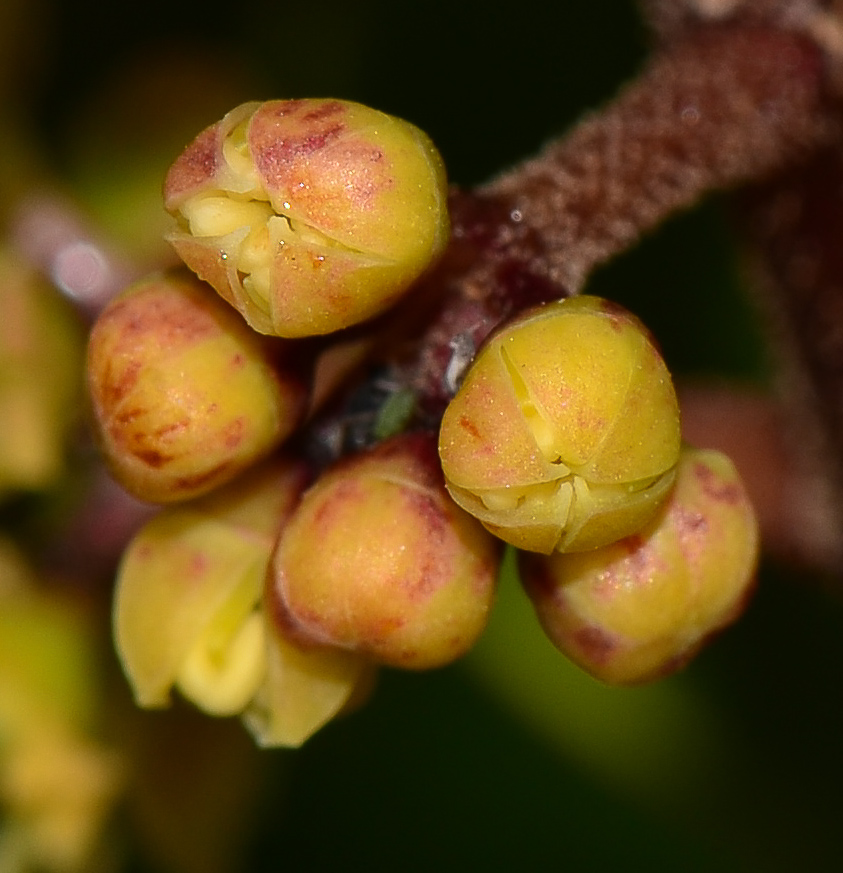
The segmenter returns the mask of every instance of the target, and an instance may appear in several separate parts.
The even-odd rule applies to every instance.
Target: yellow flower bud
[[[364,453],[347,458],[322,474],[307,492],[282,533],[270,568],[281,626],[304,643],[339,647],[369,656],[377,662],[410,669],[426,669],[449,663],[467,652],[485,627],[495,590],[500,544],[449,499],[443,485],[434,447],[425,434],[397,436]]]
[[[282,360],[285,343],[255,334],[208,286],[187,272],[144,279],[113,301],[100,315],[90,335],[88,351],[88,381],[95,420],[110,469],[118,481],[140,499],[163,503],[196,497],[224,483],[267,454],[295,429],[305,412],[307,389],[299,374]]]
[[[637,531],[651,519],[670,491],[680,447],[679,410],[671,378],[659,353],[639,321],[621,307],[598,298],[581,296],[544,306],[522,316],[494,335],[481,349],[442,419],[439,449],[448,489],[455,501],[499,537],[523,549],[545,553],[595,548]]]
[[[179,228],[168,238],[185,263],[237,308],[256,331],[290,337],[330,333],[378,314],[395,302],[443,250],[449,235],[445,175],[441,158],[427,136],[411,124],[356,103],[336,100],[278,100],[240,105],[198,136],[170,168],[165,184],[165,207],[179,219]]]
[[[98,667],[100,654],[96,623],[80,603],[67,599],[58,589],[39,586],[34,573],[10,543],[0,539],[0,810],[3,822],[0,844],[0,868],[11,870],[87,870],[100,848],[104,827],[124,786],[124,764],[119,754],[99,739],[104,699]]]
[[[547,555],[520,554],[522,578],[546,633],[558,648],[595,677],[610,683],[627,684],[651,680],[675,671],[693,656],[709,636],[735,619],[742,610],[754,579],[758,545],[757,522],[751,505],[732,462],[719,451],[683,449],[675,485],[667,504],[652,523],[640,533],[590,552]]]

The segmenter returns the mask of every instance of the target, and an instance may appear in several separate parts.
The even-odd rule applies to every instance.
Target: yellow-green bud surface
[[[443,665],[461,656],[471,647],[486,624],[495,589],[500,543],[451,501],[443,486],[434,448],[425,435],[395,437],[326,471],[307,493],[283,531],[271,568],[280,618],[295,637],[314,644],[337,646],[367,655],[377,662],[410,669],[424,669]]]
[[[301,379],[279,363],[281,341],[258,336],[206,285],[186,271],[184,275],[161,275],[139,282],[104,309],[92,330],[88,350],[88,382],[95,420],[110,470],[122,485],[142,500],[164,503],[193,498],[224,483],[267,454],[294,430],[303,416],[308,392]]]
[[[135,536],[124,554],[119,572],[114,617],[117,648],[139,704],[148,707],[168,705],[171,688],[185,678],[189,697],[200,698],[203,709],[220,714],[242,711],[264,678],[266,662],[262,629],[255,630],[252,620],[261,598],[266,565],[281,524],[289,514],[304,483],[304,471],[297,465],[280,463],[267,469],[259,467],[229,486],[197,500],[160,511]],[[198,691],[204,683],[207,692]]]
[[[691,658],[710,635],[735,619],[743,608],[754,579],[758,545],[757,525],[754,512],[733,464],[724,454],[715,451],[684,449],[675,485],[667,504],[645,531],[591,552],[543,556],[521,553],[522,578],[546,633],[558,648],[595,677],[612,684],[631,684],[650,680],[674,672]]]
[[[540,307],[503,328],[482,347],[444,415],[440,433],[439,450],[449,492],[456,502],[502,539],[522,549],[545,553],[596,548],[641,529],[653,516],[669,493],[680,448],[679,409],[672,382],[661,356],[638,320],[619,306],[595,297],[580,296]]]
[[[54,586],[43,585],[10,543],[0,539],[0,781],[0,802],[3,812],[2,868],[10,870],[76,871],[89,869],[103,830],[124,783],[125,770],[120,754],[99,739],[102,710],[106,704],[99,670],[101,653],[96,625],[88,609]]]
[[[428,136],[409,123],[361,105],[345,101],[307,99],[242,104],[198,136],[173,165],[164,184],[165,207],[178,218],[179,226],[168,238],[185,263],[237,308],[256,331],[289,337],[330,333],[366,319],[388,308],[441,253],[449,237],[444,164]]]

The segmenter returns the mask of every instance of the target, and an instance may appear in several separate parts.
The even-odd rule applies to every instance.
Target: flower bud
[[[378,314],[394,303],[443,250],[449,236],[445,175],[441,158],[427,136],[411,124],[358,104],[336,100],[280,100],[242,104],[199,135],[171,167],[164,184],[165,207],[178,218],[179,228],[168,238],[185,263],[239,310],[253,328],[263,333],[297,337],[333,332]]]
[[[523,581],[547,635],[561,651],[593,676],[612,684],[631,684],[655,679],[679,669],[694,655],[710,635],[733,621],[742,610],[752,585],[757,558],[758,538],[755,514],[734,466],[726,456],[716,451],[684,449],[679,463],[676,484],[666,505],[650,525],[639,533],[593,551],[543,556],[523,552],[519,558]]]
[[[671,379],[663,360],[639,321],[620,307],[598,298],[580,296],[544,306],[523,315],[494,335],[480,350],[442,420],[439,449],[448,489],[455,501],[499,537],[520,548],[544,553],[591,549],[636,532],[651,519],[670,491],[680,447],[678,406]]]
[[[264,631],[257,612],[263,590],[266,567],[275,538],[305,484],[306,470],[299,464],[279,461],[250,471],[230,485],[204,497],[159,512],[136,535],[125,551],[119,572],[114,615],[117,648],[139,704],[145,707],[167,706],[171,689],[177,682],[187,686],[187,695],[204,709],[218,714],[240,712],[252,698],[265,674]]]
[[[368,675],[368,664],[344,651],[304,651],[283,638],[264,608],[264,581],[274,542],[304,488],[307,473],[303,464],[279,461],[253,469],[230,485],[195,501],[162,510],[138,533],[126,551],[119,573],[114,615],[117,649],[139,705],[146,707],[167,706],[173,686],[207,713],[214,715],[241,715],[261,746],[297,746],[342,709]]]
[[[51,486],[63,470],[66,438],[76,418],[83,383],[81,377],[84,343],[82,327],[57,291],[42,280],[35,272],[5,249],[0,249],[0,423],[0,495],[8,489],[39,489]]]
[[[377,662],[404,668],[423,669],[443,665],[466,653],[483,630],[495,590],[499,545],[477,522],[454,505],[445,491],[433,444],[425,434],[396,436],[367,452],[347,458],[325,472],[307,492],[283,532],[274,555],[271,570],[279,620],[294,638],[310,643],[340,647],[368,655]]]
[[[3,819],[0,864],[4,870],[88,870],[100,850],[106,823],[124,786],[124,768],[121,756],[98,737],[105,700],[98,667],[100,652],[96,623],[80,602],[66,598],[57,588],[43,589],[31,568],[8,540],[0,540],[0,757],[0,809]]]
[[[270,452],[295,429],[304,414],[308,392],[295,368],[280,357],[288,353],[283,342],[258,336],[204,284],[188,273],[158,276],[141,281],[111,303],[99,317],[91,333],[88,350],[88,381],[95,419],[109,466],[118,481],[140,499],[162,503],[187,499],[212,490]]]

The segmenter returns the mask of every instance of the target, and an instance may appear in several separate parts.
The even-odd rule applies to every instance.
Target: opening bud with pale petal
[[[299,745],[345,706],[360,684],[368,683],[370,667],[364,660],[347,652],[329,650],[305,651],[283,637],[264,608],[265,577],[274,542],[304,487],[308,473],[303,465],[281,459],[253,469],[228,486],[194,501],[162,510],[139,531],[127,549],[120,568],[115,602],[114,627],[118,652],[139,704],[145,707],[167,706],[174,687],[208,714],[241,715],[261,745]]]
[[[107,306],[94,325],[89,340],[87,366],[89,391],[98,432],[112,473],[123,486],[143,500],[164,503],[196,497],[226,482],[271,451],[297,427],[305,412],[309,388],[287,342],[257,335],[208,286],[186,271],[152,277],[137,283]]]
[[[442,160],[429,138],[412,124],[358,104],[342,100],[304,99],[246,103],[234,109],[219,122],[202,132],[173,164],[164,183],[165,206],[180,222],[169,239],[184,262],[239,310],[253,328],[263,333],[297,337],[333,332],[372,317],[392,305],[442,252],[449,236],[446,180]]]
[[[665,676],[683,666],[712,634],[733,621],[741,613],[753,584],[757,559],[758,537],[755,514],[732,462],[722,453],[710,450],[683,449],[675,486],[665,507],[644,531],[590,552],[543,556],[522,552],[519,557],[522,579],[547,635],[559,649],[592,675],[611,684],[632,684]]]
[[[669,493],[680,448],[679,410],[672,381],[659,352],[638,319],[618,305],[595,297],[579,296],[543,306],[522,315],[492,336],[476,355],[457,394],[446,409],[440,431],[439,450],[449,492],[455,501],[499,537],[522,549],[545,553],[596,548],[639,530],[652,518]]]
[[[445,490],[433,440],[426,434],[406,434],[389,439],[370,450],[345,459],[323,473],[306,493],[284,529],[271,564],[277,617],[295,638],[307,643],[336,646],[365,654],[377,662],[416,670],[439,666],[461,657],[473,644],[485,626],[494,593],[501,544],[451,501]]]

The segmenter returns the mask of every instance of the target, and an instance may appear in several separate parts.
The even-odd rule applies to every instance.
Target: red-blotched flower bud
[[[588,552],[542,556],[526,553],[520,555],[521,576],[549,639],[564,653],[594,676],[609,683],[626,684],[650,680],[673,672],[689,660],[710,635],[734,620],[741,612],[754,579],[758,544],[757,525],[753,509],[731,460],[717,451],[685,449],[679,464],[675,486],[664,509],[646,530],[613,544]]]
[[[115,300],[101,313],[91,333],[88,350],[88,382],[95,419],[108,464],[117,480],[140,499],[162,503],[188,499],[218,487],[267,454],[293,431],[304,415],[308,393],[304,380],[283,341],[256,335],[208,286],[186,272],[144,279]]]
[[[446,664],[467,652],[485,626],[494,594],[500,544],[447,497],[432,440],[421,434],[396,436],[372,450],[346,459],[324,473],[306,493],[282,534],[271,567],[279,622],[298,640],[337,647],[365,653],[378,662],[400,667],[422,669]]]
[[[359,104],[344,101],[308,99],[243,104],[199,135],[172,166],[165,181],[165,207],[178,218],[180,228],[168,237],[183,261],[239,310],[253,328],[262,333],[296,337],[333,332],[369,318],[394,303],[443,250],[449,236],[445,175],[441,158],[428,137],[411,124]]]

